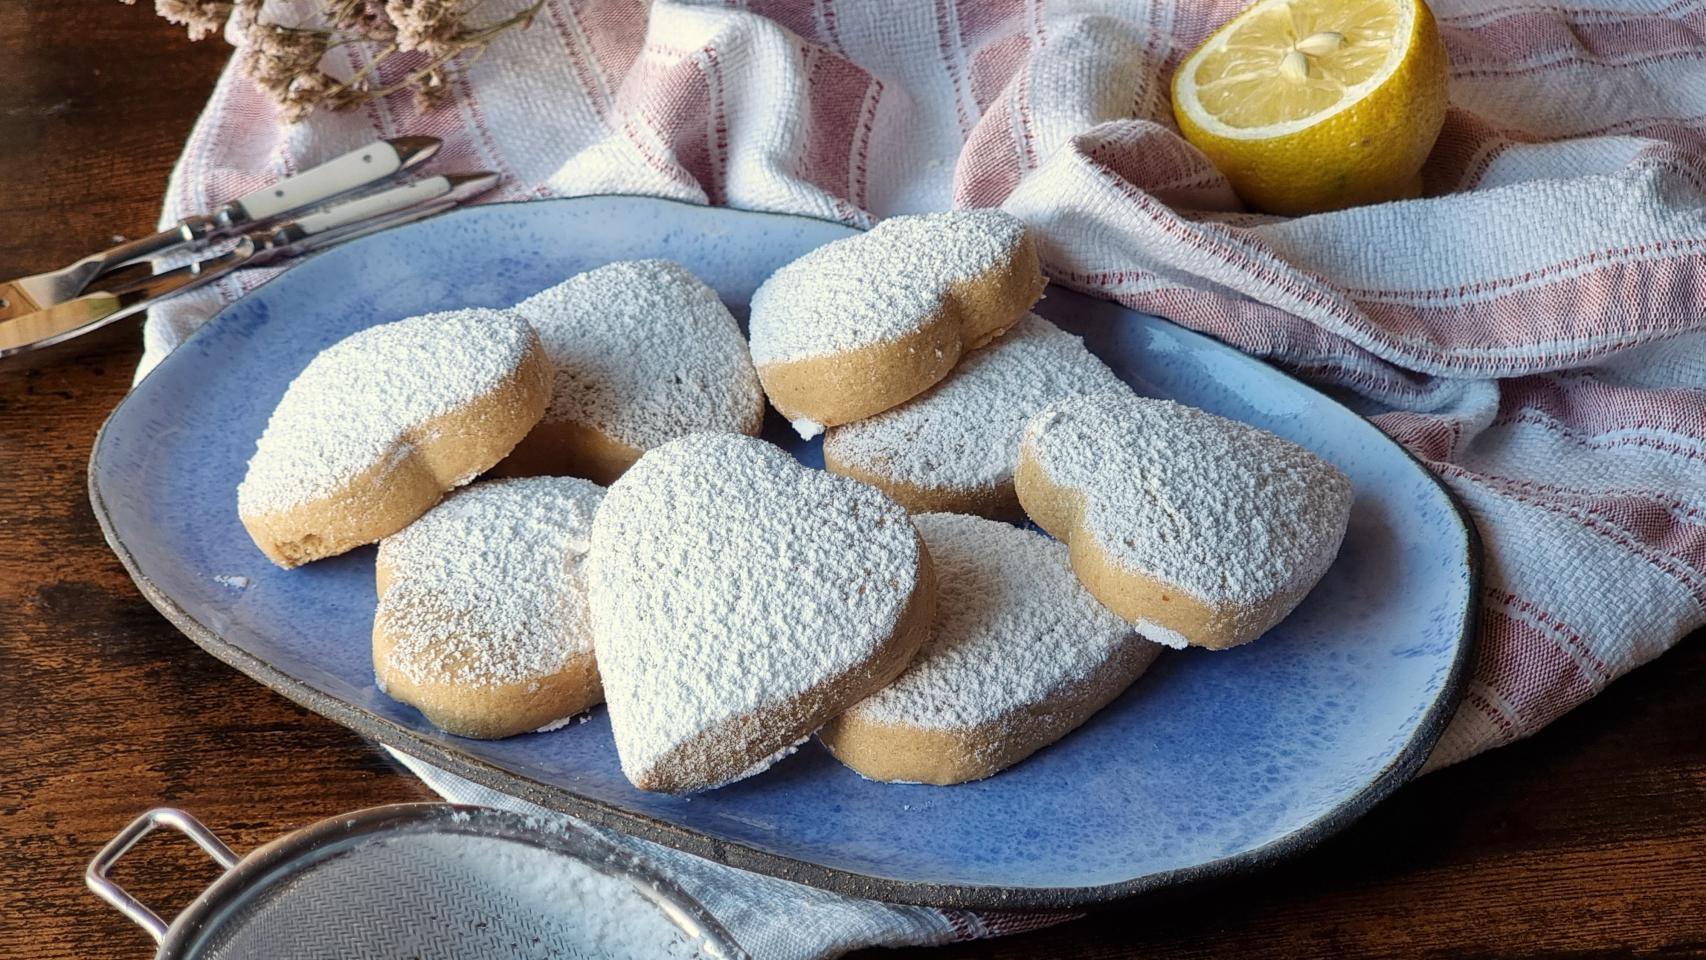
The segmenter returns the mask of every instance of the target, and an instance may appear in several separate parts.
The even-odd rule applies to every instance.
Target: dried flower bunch
[[[413,90],[416,107],[423,112],[439,104],[449,92],[449,70],[482,54],[492,39],[505,30],[527,28],[546,0],[538,0],[511,14],[486,20],[478,17],[485,0],[310,0],[292,5],[310,13],[290,25],[269,20],[266,0],[154,0],[159,15],[186,28],[193,41],[226,28],[239,49],[244,72],[276,100],[286,120],[296,122],[318,108],[341,110],[403,90]],[[341,80],[322,69],[327,53],[356,44],[364,55],[348,77]],[[402,74],[381,82],[381,67],[388,63]]]

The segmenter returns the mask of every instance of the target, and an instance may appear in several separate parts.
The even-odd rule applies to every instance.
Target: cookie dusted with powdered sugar
[[[966,356],[947,378],[913,400],[873,417],[829,429],[822,446],[826,468],[874,484],[914,512],[970,513],[1005,520],[1022,520],[1023,514],[1012,484],[1023,430],[1032,415],[1054,400],[1125,388],[1122,382],[1075,337],[1034,314],[1028,314],[1003,336]]]
[[[1153,640],[1173,646],[1232,647],[1254,639],[1289,614],[1328,569],[1345,535],[1352,499],[1351,483],[1337,468],[1307,450],[1257,428],[1168,401],[1111,393],[1056,402],[1040,411],[1026,427],[1016,478],[1017,494],[1028,516],[1049,533],[1070,543],[1073,568],[1090,593]]]
[[[666,260],[622,261],[590,270],[524,300],[513,309],[536,328],[555,373],[551,402],[540,422],[497,469],[500,474],[572,474],[608,485],[649,448],[694,432],[719,431],[756,435],[763,424],[764,398],[737,322],[714,291],[681,266]]]
[[[379,598],[372,634],[374,670],[379,687],[395,699],[417,707],[436,727],[457,735],[490,739],[535,731],[557,724],[602,700],[586,595],[586,561],[593,518],[605,491],[596,484],[577,478],[543,477],[480,482],[456,492],[412,524],[381,542],[375,569]]]
[[[611,486],[593,526],[589,589],[596,650],[621,766],[631,782],[642,789],[678,793],[708,789],[757,773],[832,718],[887,683],[908,663],[927,634],[934,607],[934,581],[927,552],[903,508],[867,484],[804,467],[780,449],[758,440],[729,434],[697,434],[656,447]]]
[[[271,416],[237,491],[239,517],[258,547],[277,564],[287,567],[338,554],[388,536],[420,516],[448,491],[471,480],[500,461],[539,420],[549,399],[550,368],[535,331],[523,320],[508,311],[469,309],[418,316],[361,330],[324,350],[292,381]]]
[[[1139,636],[1132,626],[1099,604],[1071,573],[1066,546],[1037,533],[979,517],[934,513],[914,516],[937,574],[937,604],[931,635],[908,668],[892,683],[856,705],[820,731],[821,740],[843,763],[870,779],[947,785],[991,776],[1062,738],[1125,690],[1151,664],[1161,648]]]
[[[913,398],[943,378],[964,353],[988,342],[1016,322],[1041,294],[1044,284],[1034,245],[1022,221],[997,209],[893,217],[864,234],[821,246],[775,272],[752,297],[750,326],[752,357],[770,402],[807,438],[827,427],[872,416]]]

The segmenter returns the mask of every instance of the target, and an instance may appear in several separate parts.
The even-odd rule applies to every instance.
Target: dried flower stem
[[[471,30],[458,36],[454,46],[439,53],[425,65],[392,84],[376,89],[359,88],[370,97],[384,97],[427,80],[455,57],[463,56],[468,64],[483,55],[492,40],[499,34],[513,27],[527,28],[546,0],[536,0],[531,6],[504,20]],[[353,75],[348,85],[359,85],[370,74],[374,73],[384,60],[403,49],[398,43],[391,43],[375,54],[371,60]],[[435,88],[444,83],[441,79],[431,83]]]
[[[317,21],[327,26],[290,25],[262,22],[262,0],[156,0],[156,12],[172,22],[185,25],[193,40],[220,30],[228,19],[240,37],[244,72],[275,99],[287,121],[299,120],[318,108],[342,110],[405,90],[414,90],[417,109],[425,112],[448,96],[450,62],[462,57],[463,67],[477,59],[501,32],[529,27],[546,1],[538,0],[512,15],[488,24],[469,25],[466,20],[484,5],[484,0],[323,0]],[[329,52],[353,44],[367,51],[366,63],[341,81],[319,67]],[[398,55],[424,55],[425,63],[394,82],[376,87],[373,83],[383,63]]]

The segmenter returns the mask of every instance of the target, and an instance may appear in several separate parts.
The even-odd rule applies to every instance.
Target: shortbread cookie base
[[[1083,340],[1029,312],[994,341],[964,357],[944,379],[914,399],[873,417],[829,429],[821,446],[826,469],[876,485],[914,511],[968,513],[1005,521],[1021,521],[1024,516],[1013,487],[1013,472],[1026,425],[1038,410],[1054,400],[1127,387],[1083,345]]]
[[[595,656],[590,652],[570,658],[559,672],[530,681],[479,685],[445,682],[416,682],[391,666],[393,651],[398,641],[376,624],[372,637],[374,669],[379,688],[392,698],[415,707],[435,727],[453,735],[479,739],[496,739],[533,732],[568,718],[602,702],[603,696]]]
[[[962,353],[979,348],[999,336],[1020,319],[1042,296],[1048,280],[1041,272],[1039,257],[1033,237],[1027,233],[1021,240],[1006,268],[954,286],[948,298],[959,318],[962,332]]]
[[[573,421],[541,422],[490,472],[495,477],[552,476],[577,476],[605,486],[609,486],[640,458],[645,451],[610,437],[594,428]]]
[[[537,421],[548,400],[543,355],[535,348],[517,372],[491,393],[458,411],[423,424],[399,442],[390,458],[362,472],[335,495],[280,512],[244,515],[241,519],[254,541],[276,564],[288,568],[372,543],[400,530],[438,502],[446,492],[468,482],[503,458]]]
[[[927,487],[892,478],[839,459],[833,455],[831,445],[825,444],[824,449],[825,468],[832,472],[865,482],[883,491],[913,514],[938,512],[969,514],[1015,523],[1023,522],[1025,515],[1017,497],[1013,481],[1007,480],[988,488]]]
[[[647,449],[695,432],[728,431],[757,437],[767,408],[744,335],[716,292],[676,262],[655,260],[613,262],[573,276],[518,303],[513,311],[534,326],[555,369],[551,404],[539,425],[496,470],[502,476],[573,475],[609,485]]]
[[[379,600],[372,632],[372,656],[377,686],[393,698],[417,708],[436,727],[459,736],[492,739],[537,731],[567,719],[604,700],[600,677],[585,615],[584,586],[575,557],[585,555],[584,537],[602,490],[578,480],[556,478],[478,484],[450,496],[416,523],[381,543],[375,562],[375,585]],[[561,528],[543,542],[536,522],[542,516]],[[458,511],[471,504],[479,522]],[[544,607],[533,603],[542,596],[552,598]]]
[[[808,420],[827,427],[862,419],[903,403],[943,378],[958,359],[963,348],[957,320],[945,311],[915,334],[845,352],[758,367],[759,378],[772,405],[790,421]]]
[[[283,511],[241,514],[240,519],[257,546],[279,566],[287,568],[345,552],[397,532],[436,504],[446,492],[473,479],[505,457],[543,415],[550,400],[550,372],[544,352],[535,340],[515,372],[493,390],[462,409],[421,424],[397,441],[388,458],[367,468],[334,494]]]
[[[888,638],[878,648],[874,656],[857,667],[817,685],[783,703],[734,718],[710,729],[670,750],[643,768],[623,762],[623,771],[634,786],[648,791],[678,794],[711,789],[763,770],[790,746],[806,738],[832,718],[889,683],[907,667],[928,636],[935,613],[935,576],[924,541],[919,537],[916,586]]]
[[[819,738],[838,760],[868,779],[889,782],[910,782],[944,786],[986,778],[1015,764],[1066,736],[1127,689],[1152,663],[1162,648],[1133,633],[1093,680],[1068,685],[1042,701],[1008,713],[988,723],[961,729],[937,729],[871,722],[854,713],[844,714],[820,730]]]
[[[1216,650],[1238,646],[1257,638],[1289,614],[1307,594],[1336,555],[1336,548],[1319,559],[1318,566],[1296,579],[1301,587],[1276,593],[1249,604],[1211,605],[1178,586],[1115,563],[1087,531],[1082,530],[1085,494],[1052,483],[1027,444],[1022,448],[1015,478],[1016,492],[1028,517],[1049,534],[1068,544],[1072,569],[1091,594],[1106,607],[1141,630],[1150,629],[1156,642],[1174,645],[1163,631],[1179,636],[1191,645]]]
[[[805,420],[827,427],[870,417],[912,399],[944,378],[964,353],[988,343],[1017,322],[1039,298],[1047,282],[1041,273],[1034,241],[1026,235],[1007,264],[987,275],[952,286],[941,310],[914,334],[852,350],[798,360],[758,365],[759,378],[771,404],[790,421]]]

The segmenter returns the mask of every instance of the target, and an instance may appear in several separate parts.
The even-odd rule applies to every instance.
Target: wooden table
[[[187,807],[243,851],[299,826],[358,807],[430,797],[369,743],[265,690],[199,651],[145,604],[102,541],[84,493],[84,466],[96,428],[126,390],[139,350],[138,326],[133,320],[0,368],[0,956],[41,957],[145,956],[145,936],[86,892],[80,875],[91,854],[136,813],[158,803]],[[929,958],[1444,957],[1706,956],[1706,644],[1693,641],[1629,678],[1536,738],[1417,782],[1338,838],[1281,869],[1209,891],[1115,907],[1087,921],[1013,939],[916,953]],[[46,268],[151,227],[169,168],[227,52],[217,41],[193,45],[146,9],[86,0],[73,4],[3,0],[0,20],[0,277]],[[120,876],[150,901],[174,909],[214,876],[186,844],[147,843]]]

